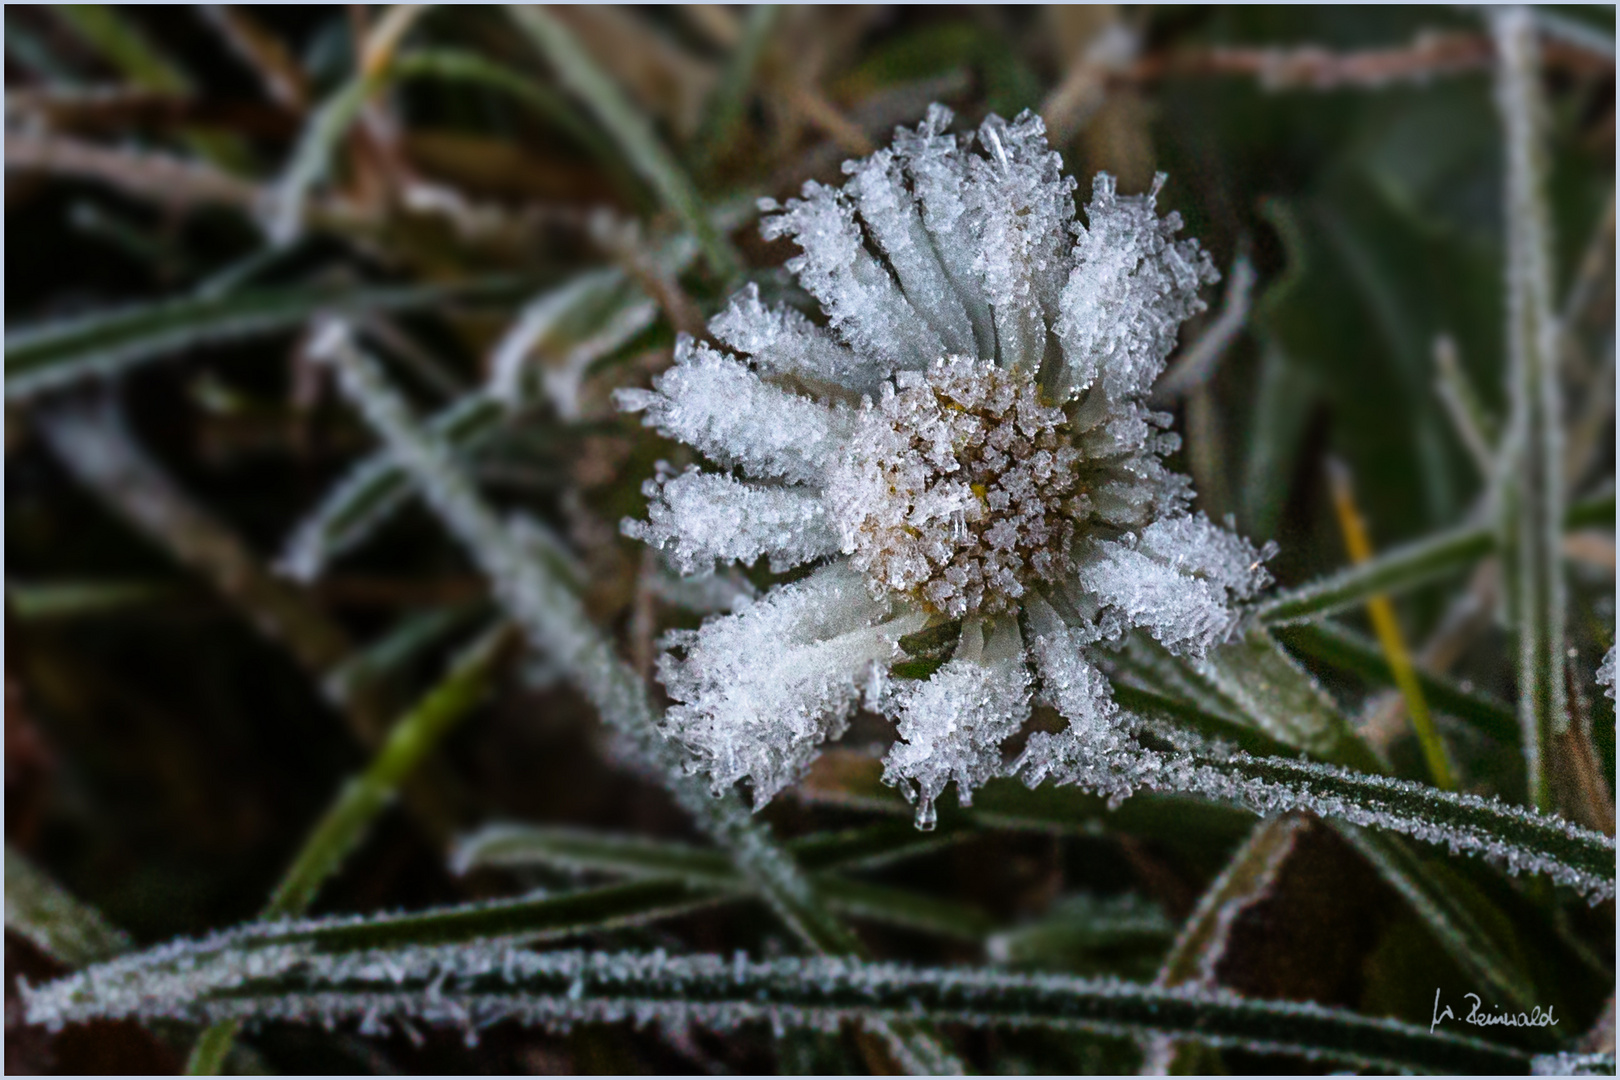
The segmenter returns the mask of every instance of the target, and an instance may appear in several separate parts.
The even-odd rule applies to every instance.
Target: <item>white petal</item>
[[[740,465],[753,476],[816,484],[836,459],[853,428],[853,412],[842,406],[830,407],[766,383],[739,361],[683,336],[677,344],[674,365],[654,380],[655,391],[621,390],[614,395],[618,406],[627,411],[645,411],[644,423],[671,438],[688,443],[719,465]]]
[[[915,131],[897,130],[893,150],[904,163],[919,203],[923,221],[945,272],[971,321],[976,344],[975,356],[994,357],[996,342],[992,313],[979,271],[975,267],[978,245],[974,212],[970,212],[968,195],[971,185],[965,150],[955,135],[945,133],[953,118],[950,110],[938,104],[930,105],[925,121]]]
[[[809,182],[803,188],[804,199],[788,200],[786,211],[764,220],[761,233],[769,240],[792,235],[804,251],[786,264],[806,290],[819,300],[834,330],[858,352],[868,355],[891,368],[921,368],[946,352],[942,340],[909,303],[889,273],[866,248],[851,202],[840,190]]]
[[[1130,622],[1145,628],[1169,650],[1197,655],[1231,637],[1241,618],[1232,601],[1249,597],[1269,580],[1262,563],[1274,552],[1273,546],[1259,552],[1237,535],[1212,525],[1201,513],[1158,520],[1142,531],[1139,542],[1103,541],[1092,544],[1076,574],[1079,585],[1104,603],[1119,609]]]
[[[970,158],[979,221],[975,265],[984,282],[985,294],[995,313],[999,364],[1035,372],[1046,352],[1047,325],[1056,319],[1060,294],[1072,264],[1069,237],[1074,214],[1072,194],[1076,182],[1062,173],[1061,157],[1047,147],[1044,125],[1038,116],[1025,112],[1012,125],[993,115],[980,126],[980,141],[990,156]]]
[[[1156,191],[1137,197],[1117,197],[1113,178],[1101,173],[1095,180],[1092,202],[1087,207],[1088,226],[1081,230],[1074,251],[1075,263],[1062,294],[1057,330],[1064,347],[1065,369],[1061,389],[1074,394],[1099,381],[1109,399],[1123,400],[1144,395],[1163,368],[1181,322],[1206,306],[1197,296],[1199,286],[1218,279],[1210,259],[1192,240],[1172,242],[1171,238],[1182,223],[1175,212],[1160,219],[1154,209]]]
[[[783,305],[768,309],[761,301],[757,284],[751,282],[732,298],[727,308],[712,319],[708,327],[718,340],[751,357],[758,369],[769,374],[790,375],[813,384],[827,383],[859,392],[871,392],[889,373],[889,368],[854,352],[799,312]]]
[[[752,782],[757,807],[798,779],[825,740],[841,735],[873,672],[900,656],[898,638],[922,628],[928,617],[922,612],[905,612],[891,619],[889,604],[871,598],[860,575],[840,560],[795,583],[779,587],[739,613],[708,620],[700,630],[673,633],[670,641],[685,652],[681,659],[667,653],[659,660],[659,677],[677,703],[667,712],[666,732],[691,748],[718,790],[746,777]]]
[[[899,279],[907,299],[939,334],[947,351],[963,355],[975,355],[977,347],[973,329],[957,291],[947,277],[922,220],[914,196],[906,190],[903,175],[892,150],[881,150],[856,166],[848,187],[856,198],[862,218]]]
[[[1029,651],[1041,681],[1042,696],[1070,723],[1069,732],[1080,739],[1107,739],[1112,732],[1119,709],[1111,697],[1108,679],[1087,658],[1085,648],[1100,638],[1095,628],[1067,626],[1049,603],[1037,592],[1032,592],[1025,598],[1024,609],[1031,633]]]
[[[750,563],[762,555],[769,555],[772,571],[779,572],[838,550],[839,543],[819,494],[800,488],[766,487],[742,483],[728,476],[697,471],[695,467],[679,475],[646,482],[643,489],[650,499],[647,522],[628,519],[621,526],[623,533],[669,551],[670,564],[683,573],[707,573],[716,561]]]
[[[884,783],[901,784],[916,803],[918,825],[930,828],[934,817],[933,804],[948,783],[955,780],[962,805],[970,805],[972,790],[1004,772],[1000,744],[1022,727],[1030,712],[1030,684],[1016,619],[998,619],[986,645],[980,620],[966,621],[956,654],[926,681],[892,696],[888,709],[898,713],[898,740],[885,758]]]

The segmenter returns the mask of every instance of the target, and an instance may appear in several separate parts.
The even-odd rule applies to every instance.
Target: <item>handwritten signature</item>
[[[1472,1006],[1466,1015],[1460,1018],[1462,1022],[1479,1026],[1543,1027],[1558,1025],[1551,1007],[1535,1006],[1530,1013],[1481,1012],[1482,999],[1475,993],[1465,993],[1464,998],[1472,1000]],[[1441,1021],[1459,1019],[1449,1006],[1440,1005],[1440,989],[1437,988],[1430,1030],[1431,1034]]]

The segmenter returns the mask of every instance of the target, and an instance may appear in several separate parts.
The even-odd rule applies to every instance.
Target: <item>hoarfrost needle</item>
[[[966,805],[975,787],[1000,774],[1081,776],[1086,761],[1121,747],[1129,729],[1093,659],[1138,626],[1178,653],[1198,654],[1232,636],[1239,620],[1234,604],[1266,585],[1265,552],[1189,510],[1191,483],[1162,463],[1179,441],[1144,403],[1185,319],[1204,307],[1197,290],[1218,276],[1194,240],[1177,240],[1179,215],[1157,215],[1155,195],[1119,196],[1111,176],[1098,175],[1083,224],[1075,218],[1073,188],[1037,117],[988,118],[973,137],[947,134],[952,114],[936,104],[917,130],[898,130],[893,146],[843,167],[850,180],[840,189],[807,182],[799,200],[764,201],[766,238],[793,237],[803,251],[787,265],[826,313],[826,327],[787,307],[767,307],[751,285],[709,324],[715,338],[747,359],[684,338],[653,390],[620,390],[618,405],[704,454],[719,470],[665,468],[647,483],[648,519],[625,521],[625,532],[661,548],[684,574],[766,557],[774,572],[819,563],[807,577],[774,588],[751,606],[670,635],[658,671],[673,700],[665,733],[688,746],[717,789],[748,778],[758,806],[795,780],[862,703],[896,720],[899,738],[885,759],[885,779],[916,801],[919,825],[932,825],[935,799],[952,780]],[[1037,694],[1070,721],[1063,734],[1035,734],[1018,760],[1006,764],[1000,744],[1023,726]]]

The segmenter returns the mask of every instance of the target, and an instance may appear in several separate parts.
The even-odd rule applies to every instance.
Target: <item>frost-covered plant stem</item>
[[[808,879],[734,795],[714,799],[704,782],[688,773],[681,748],[657,734],[656,718],[644,684],[616,654],[610,642],[595,629],[576,595],[525,551],[468,482],[443,447],[426,435],[371,359],[355,348],[345,323],[327,324],[310,353],[336,365],[341,387],[420,488],[425,500],[462,544],[490,582],[498,600],[524,630],[534,646],[563,667],[609,725],[629,741],[643,759],[655,765],[667,789],[717,845],[726,850],[770,906],[806,945],[818,952],[835,955],[860,955],[860,942],[818,902]],[[899,1047],[888,1037],[892,1049],[923,1071],[959,1071],[960,1066],[931,1040],[913,1033]],[[873,1033],[894,1034],[879,1024]]]
[[[1558,328],[1553,312],[1549,204],[1545,193],[1548,167],[1544,143],[1535,20],[1527,9],[1515,7],[1493,11],[1491,18],[1497,53],[1496,97],[1503,124],[1506,148],[1506,259],[1511,411],[1502,460],[1502,525],[1509,600],[1518,632],[1518,694],[1530,803],[1542,810],[1551,806],[1547,756],[1553,735],[1564,730],[1568,722],[1564,666],[1564,604],[1560,536],[1564,510],[1560,397],[1557,368]]]

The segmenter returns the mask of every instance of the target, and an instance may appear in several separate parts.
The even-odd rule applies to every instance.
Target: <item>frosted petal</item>
[[[925,226],[943,268],[971,322],[979,357],[994,357],[996,343],[993,316],[979,270],[975,268],[977,248],[976,210],[970,212],[969,188],[971,183],[966,158],[967,141],[945,132],[954,118],[950,110],[936,103],[929,108],[925,121],[914,131],[897,129],[893,150],[910,177]]]
[[[957,291],[947,277],[924,226],[914,196],[906,189],[902,172],[893,152],[883,149],[861,163],[846,163],[846,171],[854,171],[847,188],[854,194],[862,219],[898,277],[907,299],[939,334],[948,352],[973,355],[977,347],[972,327]]]
[[[1082,587],[1119,610],[1129,622],[1145,628],[1171,651],[1198,654],[1231,637],[1241,619],[1230,601],[1250,597],[1270,580],[1262,565],[1275,550],[1257,551],[1245,539],[1215,526],[1200,514],[1158,520],[1143,530],[1138,541],[1095,541],[1075,576]]]
[[[969,195],[978,206],[975,266],[995,315],[999,364],[1035,371],[1044,359],[1048,323],[1056,317],[1059,297],[1070,268],[1068,238],[1074,215],[1074,180],[1062,174],[1061,157],[1047,148],[1044,125],[1038,116],[1026,111],[1010,124],[994,114],[979,127],[980,140],[990,156],[968,158],[973,182]]]
[[[708,327],[718,340],[751,357],[760,372],[792,376],[814,383],[829,383],[859,392],[871,392],[889,372],[887,367],[854,352],[796,310],[780,305],[768,309],[760,300],[758,286],[751,282],[732,298],[727,308],[712,319]]]
[[[1611,646],[1601,662],[1596,674],[1596,681],[1603,686],[1605,695],[1611,700],[1615,700],[1616,662],[1616,651],[1615,646]]]
[[[927,617],[923,612],[903,611],[893,618],[889,603],[872,599],[861,576],[840,559],[801,581],[778,587],[739,613],[710,619],[698,630],[671,633],[670,643],[685,654],[679,658],[667,653],[659,661],[659,677],[677,703],[668,711],[665,731],[691,749],[718,791],[743,777],[752,781],[757,806],[800,777],[823,741],[840,735],[866,687],[899,652],[898,638],[921,628]]]
[[[624,411],[644,411],[644,423],[669,437],[688,443],[720,465],[740,465],[753,476],[816,484],[832,464],[853,427],[853,414],[843,406],[828,406],[768,384],[739,361],[684,336],[677,342],[674,365],[654,380],[654,391],[616,390],[615,401]]]
[[[1065,364],[1060,387],[1072,395],[1100,381],[1106,395],[1115,400],[1144,396],[1162,370],[1181,322],[1206,306],[1197,296],[1199,285],[1219,279],[1211,261],[1193,240],[1171,241],[1181,224],[1178,214],[1157,217],[1154,204],[1159,182],[1146,196],[1118,197],[1112,177],[1099,173],[1086,213],[1088,225],[1080,230],[1074,250],[1075,265],[1061,294],[1061,314],[1056,328],[1063,345]]]
[[[884,364],[889,370],[922,367],[946,352],[939,335],[911,306],[890,274],[865,247],[852,202],[841,190],[811,182],[805,184],[802,199],[789,200],[785,210],[762,221],[762,233],[768,240],[792,235],[804,252],[787,263],[805,289],[819,300],[835,331],[855,350]]]
[[[621,524],[623,533],[668,551],[671,564],[683,573],[702,573],[713,569],[715,561],[750,563],[763,554],[769,556],[772,571],[779,572],[838,550],[839,544],[819,496],[805,489],[750,485],[723,475],[700,472],[694,467],[676,477],[662,476],[643,485],[650,499],[647,522],[628,519]]]
[[[955,780],[962,805],[969,805],[973,789],[1004,772],[1000,744],[1020,729],[1030,714],[1030,683],[1016,620],[1006,617],[994,623],[989,642],[984,643],[983,623],[975,619],[965,622],[956,654],[926,681],[895,693],[885,709],[897,714],[899,739],[885,758],[884,783],[900,785],[917,805],[918,824],[926,828],[933,821],[933,804],[948,783]]]

